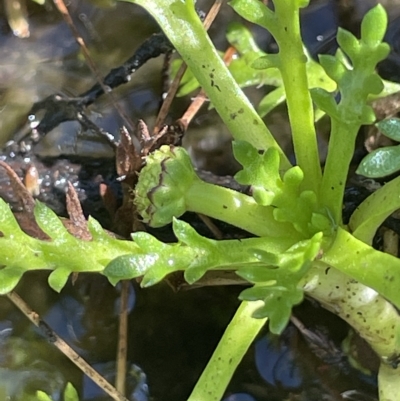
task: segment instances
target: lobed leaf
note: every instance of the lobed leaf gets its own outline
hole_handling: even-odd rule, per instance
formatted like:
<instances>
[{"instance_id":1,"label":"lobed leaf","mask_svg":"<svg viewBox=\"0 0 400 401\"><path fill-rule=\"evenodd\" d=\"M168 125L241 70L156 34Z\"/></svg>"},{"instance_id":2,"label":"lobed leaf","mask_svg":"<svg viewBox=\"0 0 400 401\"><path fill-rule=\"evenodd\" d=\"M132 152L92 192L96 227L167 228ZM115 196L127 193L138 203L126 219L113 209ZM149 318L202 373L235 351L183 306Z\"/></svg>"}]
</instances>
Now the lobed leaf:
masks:
<instances>
[{"instance_id":1,"label":"lobed leaf","mask_svg":"<svg viewBox=\"0 0 400 401\"><path fill-rule=\"evenodd\" d=\"M321 88L313 88L310 92L313 100L318 107L332 118L339 119L339 115L338 106L334 97L332 94Z\"/></svg>"},{"instance_id":2,"label":"lobed leaf","mask_svg":"<svg viewBox=\"0 0 400 401\"><path fill-rule=\"evenodd\" d=\"M53 270L49 277L49 285L58 292L65 284L71 272L85 272L102 271L107 262L122 254L131 253L138 247L132 242L117 240L104 233L100 234L99 229L99 224L93 220L89 224L89 228L94 236L92 241L80 240L69 233L60 220L49 208L38 202L35 207L34 214L37 222L44 232L50 236L50 240L46 241L31 237L21 230L8 205L0 198L0 242L1 246L0 259L0 265L5 267L0 269L0 294L4 294L13 290L20 280L25 272L40 269Z\"/></svg>"},{"instance_id":3,"label":"lobed leaf","mask_svg":"<svg viewBox=\"0 0 400 401\"><path fill-rule=\"evenodd\" d=\"M302 241L291 247L284 252L278 255L270 255L264 252L254 253L260 258L260 262L271 262L272 266L245 266L239 269L237 274L249 281L255 283L254 287L244 290L240 295L240 299L250 301L262 300L265 304L256 310L253 316L257 318L263 318L268 317L270 322L270 330L276 334L280 334L286 326L291 314L292 307L302 301L303 297L303 291L299 283L311 266L320 249L322 241L322 233L319 233L309 240Z\"/></svg>"},{"instance_id":4,"label":"lobed leaf","mask_svg":"<svg viewBox=\"0 0 400 401\"><path fill-rule=\"evenodd\" d=\"M312 220L313 213L324 215L325 211L318 208L317 195L312 191L303 191L302 186L304 175L301 169L297 166L290 168L281 177L280 172L279 154L274 148L270 148L265 152L259 152L249 144L244 142L234 142L233 149L235 157L244 168L236 174L235 178L240 184L251 185L252 194L256 202L264 206L273 206L273 215L276 221L290 223L296 230L300 234L308 238L320 230L320 225L317 227L313 225ZM331 228L325 225L327 234L331 232ZM329 218L325 218L324 223L330 222Z\"/></svg>"},{"instance_id":5,"label":"lobed leaf","mask_svg":"<svg viewBox=\"0 0 400 401\"><path fill-rule=\"evenodd\" d=\"M209 270L229 269L234 270L245 265L250 266L265 265L266 254L270 260L281 260L279 254L292 246L293 240L289 238L252 238L241 240L232 240L218 241L202 237L187 223L174 218L173 225L174 232L179 242L171 244L166 244L145 233L137 233L133 234L134 241L139 250L134 254L120 256L109 262L103 273L114 286L118 281L144 276L140 284L144 287L156 284L169 274L175 271L183 271L186 281L191 284L198 280Z\"/></svg>"}]
</instances>

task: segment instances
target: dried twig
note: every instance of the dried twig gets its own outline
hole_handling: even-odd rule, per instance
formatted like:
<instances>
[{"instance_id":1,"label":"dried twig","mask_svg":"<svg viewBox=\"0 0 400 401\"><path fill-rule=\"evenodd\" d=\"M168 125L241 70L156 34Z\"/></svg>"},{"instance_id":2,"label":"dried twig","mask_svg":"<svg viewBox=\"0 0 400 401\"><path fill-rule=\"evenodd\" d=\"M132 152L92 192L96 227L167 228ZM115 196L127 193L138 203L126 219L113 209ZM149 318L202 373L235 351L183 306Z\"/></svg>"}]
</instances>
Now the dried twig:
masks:
<instances>
[{"instance_id":1,"label":"dried twig","mask_svg":"<svg viewBox=\"0 0 400 401\"><path fill-rule=\"evenodd\" d=\"M81 357L63 340L52 330L48 324L41 319L39 315L28 306L20 297L16 292L13 291L6 295L10 300L34 325L38 327L50 343L54 344L64 355L68 358L86 375L91 379L115 401L129 401L126 397L119 392L102 376L96 371Z\"/></svg>"},{"instance_id":2,"label":"dried twig","mask_svg":"<svg viewBox=\"0 0 400 401\"><path fill-rule=\"evenodd\" d=\"M205 215L198 213L197 214L198 216L202 221L208 228L213 235L215 239L223 240L223 234L219 228L214 223L211 218Z\"/></svg>"},{"instance_id":3,"label":"dried twig","mask_svg":"<svg viewBox=\"0 0 400 401\"><path fill-rule=\"evenodd\" d=\"M127 361L127 345L128 323L128 305L129 291L130 281L124 280L121 284L120 306L119 323L118 343L117 356L117 364L115 386L117 390L123 394L125 394L125 388Z\"/></svg>"}]
</instances>

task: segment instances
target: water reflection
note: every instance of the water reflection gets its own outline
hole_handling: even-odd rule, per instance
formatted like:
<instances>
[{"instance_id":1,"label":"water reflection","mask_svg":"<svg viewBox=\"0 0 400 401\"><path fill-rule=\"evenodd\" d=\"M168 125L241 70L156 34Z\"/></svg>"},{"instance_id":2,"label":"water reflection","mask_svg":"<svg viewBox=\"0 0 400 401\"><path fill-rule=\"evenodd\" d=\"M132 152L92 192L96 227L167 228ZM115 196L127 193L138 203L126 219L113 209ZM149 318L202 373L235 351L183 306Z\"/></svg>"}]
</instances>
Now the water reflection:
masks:
<instances>
[{"instance_id":1,"label":"water reflection","mask_svg":"<svg viewBox=\"0 0 400 401\"><path fill-rule=\"evenodd\" d=\"M55 93L74 96L86 91L96 81L86 64L78 46L69 28L60 18L58 12L49 5L42 8L33 5L34 11L29 17L31 37L23 40L15 37L11 31L0 32L0 130L1 134L0 143L4 143L8 139L27 122L27 114L33 104ZM157 30L155 23L145 14L144 10L136 6L120 2L114 7L101 9L86 1L69 1L69 9L78 30L88 45L90 53L101 74L118 65L131 55L136 47L151 33ZM120 99L122 107L126 109L129 117L134 121L139 117L145 118L148 113L154 113L160 94L159 75L154 68L160 68L159 62L155 62L144 71L140 71L134 81L117 91L116 98ZM100 114L105 125L111 132L116 133L121 125L121 119L109 98L105 97L97 103L93 111ZM61 143L65 138L65 133L70 127L65 127L55 132L61 131L64 135L57 140ZM132 99L132 89L140 86L142 86ZM0 18L5 25L5 16L0 14ZM118 21L117 25L108 22Z\"/></svg>"},{"instance_id":2,"label":"water reflection","mask_svg":"<svg viewBox=\"0 0 400 401\"><path fill-rule=\"evenodd\" d=\"M127 368L126 397L131 401L147 401L150 399L149 394L149 388L147 382L147 376L140 367L134 364L129 364ZM105 395L103 391L88 378L84 376L82 396L84 400L91 401L108 401L109 397ZM93 368L101 374L111 383L115 382L115 362L108 362L106 363L93 364Z\"/></svg>"}]
</instances>

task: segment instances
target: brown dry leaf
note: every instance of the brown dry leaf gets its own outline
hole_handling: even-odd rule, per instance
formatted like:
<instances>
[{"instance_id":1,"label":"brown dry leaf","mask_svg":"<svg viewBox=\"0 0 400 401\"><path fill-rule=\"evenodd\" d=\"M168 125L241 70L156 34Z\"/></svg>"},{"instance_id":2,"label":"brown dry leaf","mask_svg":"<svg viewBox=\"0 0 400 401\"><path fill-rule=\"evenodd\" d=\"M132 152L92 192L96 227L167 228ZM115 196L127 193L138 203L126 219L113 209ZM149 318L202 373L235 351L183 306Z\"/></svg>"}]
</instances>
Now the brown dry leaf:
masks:
<instances>
[{"instance_id":1,"label":"brown dry leaf","mask_svg":"<svg viewBox=\"0 0 400 401\"><path fill-rule=\"evenodd\" d=\"M33 237L44 240L48 240L49 238L37 224L33 213L35 205L35 201L30 192L26 188L19 177L6 162L0 161L0 166L4 168L9 178L12 189L18 200L18 202L21 206L22 211L14 214L22 230L27 234Z\"/></svg>"},{"instance_id":2,"label":"brown dry leaf","mask_svg":"<svg viewBox=\"0 0 400 401\"><path fill-rule=\"evenodd\" d=\"M115 215L117 208L118 201L117 197L112 188L108 185L104 183L100 183L99 188L100 195L102 199L104 206L106 209L109 215L113 218Z\"/></svg>"},{"instance_id":3,"label":"brown dry leaf","mask_svg":"<svg viewBox=\"0 0 400 401\"><path fill-rule=\"evenodd\" d=\"M116 164L117 174L121 177L128 177L134 173L139 171L141 167L142 163L141 157L137 152L133 143L132 144L132 139L129 133L124 126L121 130L121 137L120 141L117 146L116 151Z\"/></svg>"},{"instance_id":4,"label":"brown dry leaf","mask_svg":"<svg viewBox=\"0 0 400 401\"><path fill-rule=\"evenodd\" d=\"M75 189L72 184L68 181L68 188L66 196L66 204L67 210L70 220L65 220L64 224L68 231L73 235L78 238L85 240L91 240L92 238L87 226L87 221L85 217Z\"/></svg>"},{"instance_id":5,"label":"brown dry leaf","mask_svg":"<svg viewBox=\"0 0 400 401\"><path fill-rule=\"evenodd\" d=\"M35 204L35 200L31 194L26 188L19 177L6 162L0 161L0 166L4 168L9 178L12 189L18 200L22 208L26 212L33 213L34 208Z\"/></svg>"}]
</instances>

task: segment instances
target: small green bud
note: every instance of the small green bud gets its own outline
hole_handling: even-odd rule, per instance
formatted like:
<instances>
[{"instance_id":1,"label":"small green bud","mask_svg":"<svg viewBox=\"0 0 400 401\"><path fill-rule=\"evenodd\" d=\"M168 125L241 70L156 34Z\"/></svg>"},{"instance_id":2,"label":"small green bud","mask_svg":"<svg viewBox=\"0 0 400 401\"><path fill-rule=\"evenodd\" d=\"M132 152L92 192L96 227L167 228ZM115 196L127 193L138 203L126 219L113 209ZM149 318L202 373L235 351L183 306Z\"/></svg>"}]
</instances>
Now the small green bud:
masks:
<instances>
[{"instance_id":1,"label":"small green bud","mask_svg":"<svg viewBox=\"0 0 400 401\"><path fill-rule=\"evenodd\" d=\"M139 179L135 191L135 197L134 202L137 208L138 213L142 216L144 222L153 227L160 227L172 222L172 218L181 216L187 210L185 198L186 193L195 180L199 180L195 172L188 154L183 148L164 145L147 157L145 166L140 173Z\"/></svg>"}]
</instances>

